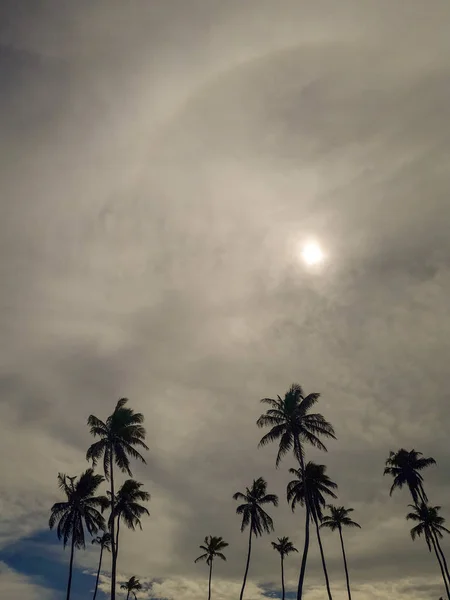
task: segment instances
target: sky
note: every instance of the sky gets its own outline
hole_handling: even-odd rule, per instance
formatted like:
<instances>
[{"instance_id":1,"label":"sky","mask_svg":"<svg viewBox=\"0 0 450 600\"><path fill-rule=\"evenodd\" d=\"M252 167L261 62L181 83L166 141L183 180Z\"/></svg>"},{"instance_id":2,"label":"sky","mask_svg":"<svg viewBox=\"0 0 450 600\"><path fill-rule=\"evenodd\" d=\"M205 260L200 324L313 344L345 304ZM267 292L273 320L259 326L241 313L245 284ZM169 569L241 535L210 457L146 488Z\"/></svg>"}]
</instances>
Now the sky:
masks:
<instances>
[{"instance_id":1,"label":"sky","mask_svg":"<svg viewBox=\"0 0 450 600\"><path fill-rule=\"evenodd\" d=\"M280 507L271 510L276 532L255 541L246 600L277 596L280 563L269 542L287 534L299 548L303 542L303 511L291 512L284 498L292 457L275 469L276 447L256 448L262 433L254 423L263 410L259 398L283 395L293 381L321 395L318 408L335 427L338 440L328 442L328 454L308 449L307 458L327 465L329 476L339 484L339 503L352 508L363 529L345 532L352 587L358 600L420 600L444 595L438 567L422 539L412 543L405 517L409 500L406 490L389 498L390 481L382 474L388 451L413 447L438 461L425 475L429 499L450 516L448 365L450 350L450 200L450 74L449 1L317 0L313 3L283 0L2 1L0 9L0 272L1 276L0 345L0 590L5 598L52 600L63 597L70 555L48 529L49 508L60 499L56 478L59 471L74 475L86 469L85 452L91 441L85 420L92 412L104 420L122 395L146 417L147 465L133 464L134 475L152 495L142 533L122 532L119 581L135 575L146 585L140 598L199 600L207 597L207 567L194 562L205 535L222 535L229 543L227 562L215 565L214 600L236 600L245 566L247 535L242 534L232 495L263 475L270 491L280 495ZM86 599L93 587L98 553L90 546L77 555L72 600ZM323 534L334 600L347 598L338 535ZM321 600L326 596L317 545L313 538L306 582L305 600ZM326 255L322 264L311 269L302 262L299 250L309 240L317 240ZM296 554L285 561L288 589L294 592L301 559Z\"/></svg>"}]
</instances>

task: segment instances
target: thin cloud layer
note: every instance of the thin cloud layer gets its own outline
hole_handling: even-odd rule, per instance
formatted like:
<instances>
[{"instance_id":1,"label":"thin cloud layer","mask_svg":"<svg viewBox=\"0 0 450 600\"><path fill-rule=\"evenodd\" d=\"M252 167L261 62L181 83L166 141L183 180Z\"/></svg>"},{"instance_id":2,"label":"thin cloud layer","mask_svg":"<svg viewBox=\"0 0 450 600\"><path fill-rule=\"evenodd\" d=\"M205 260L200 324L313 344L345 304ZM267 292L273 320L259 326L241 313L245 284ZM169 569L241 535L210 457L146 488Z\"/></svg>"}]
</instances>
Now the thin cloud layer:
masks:
<instances>
[{"instance_id":1,"label":"thin cloud layer","mask_svg":"<svg viewBox=\"0 0 450 600\"><path fill-rule=\"evenodd\" d=\"M123 532L119 571L153 583L153 595L166 598L200 598L206 594L206 572L192 561L205 534L222 535L229 543L227 564L218 565L213 591L219 600L236 597L244 566L247 536L240 533L232 495L260 475L283 500L291 458L275 471L275 447L257 450L259 398L283 393L292 381L300 381L307 391L321 391L320 408L339 435L326 455L307 451L313 460L326 462L330 476L339 483L339 501L353 507L362 531L349 532L346 539L352 580L361 600L441 596L436 564L420 539L412 545L404 517L408 493L389 496L389 481L381 475L388 450L410 446L436 458L438 466L426 474L428 496L447 516L450 509L447 382L450 276L448 141L450 51L446 27L450 13L448 2L436 0L431 8L413 0L404 6L378 1L317 2L311 7L289 2L205 2L169 1L125 8L122 2L40 3L40 8L6 2L0 32L0 102L4 143L0 152L2 312L0 453L3 457L0 532L1 548L47 527L49 506L58 499L56 473L76 474L86 467L84 456L90 440L85 422L91 412L104 419L122 395L145 414L149 449L146 466L136 465L135 475L153 495L142 533ZM247 597L256 600L278 588L278 561L266 537L256 541ZM277 535L289 535L302 546L303 511L292 514L284 499L273 513ZM339 540L328 532L323 538L336 600L345 596ZM307 270L298 258L298 245L313 235L326 250L327 261L317 273ZM310 600L323 596L320 559L314 546L307 574ZM92 548L76 557L80 568L95 572L97 555ZM299 566L295 556L286 562L287 577L294 590ZM61 569L69 558L61 550Z\"/></svg>"}]
</instances>

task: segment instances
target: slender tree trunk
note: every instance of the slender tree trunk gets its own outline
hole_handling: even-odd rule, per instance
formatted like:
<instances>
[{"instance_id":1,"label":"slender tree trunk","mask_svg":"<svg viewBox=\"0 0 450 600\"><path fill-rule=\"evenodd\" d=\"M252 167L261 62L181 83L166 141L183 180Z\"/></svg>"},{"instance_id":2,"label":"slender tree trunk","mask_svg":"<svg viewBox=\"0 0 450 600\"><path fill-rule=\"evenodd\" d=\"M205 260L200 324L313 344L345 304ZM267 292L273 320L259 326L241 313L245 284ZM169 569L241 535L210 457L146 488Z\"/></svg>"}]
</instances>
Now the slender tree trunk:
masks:
<instances>
[{"instance_id":1,"label":"slender tree trunk","mask_svg":"<svg viewBox=\"0 0 450 600\"><path fill-rule=\"evenodd\" d=\"M209 575L209 579L208 596L208 600L212 599L211 598L211 588L212 570L213 560L211 560L210 564Z\"/></svg>"},{"instance_id":2,"label":"slender tree trunk","mask_svg":"<svg viewBox=\"0 0 450 600\"><path fill-rule=\"evenodd\" d=\"M345 573L346 577L347 588L349 600L351 600L351 591L350 586L348 569L345 551L342 533L342 529L343 528L339 527L339 532L340 538L343 557Z\"/></svg>"},{"instance_id":3,"label":"slender tree trunk","mask_svg":"<svg viewBox=\"0 0 450 600\"><path fill-rule=\"evenodd\" d=\"M247 578L248 573L251 554L252 532L252 523L250 523L249 543L248 544L248 553L246 567L242 586L240 594L240 600L242 600Z\"/></svg>"},{"instance_id":4,"label":"slender tree trunk","mask_svg":"<svg viewBox=\"0 0 450 600\"><path fill-rule=\"evenodd\" d=\"M67 589L66 600L70 600L71 588L72 579L73 565L74 556L75 544L75 538L72 530L71 552L70 556L69 571L69 575Z\"/></svg>"},{"instance_id":5,"label":"slender tree trunk","mask_svg":"<svg viewBox=\"0 0 450 600\"><path fill-rule=\"evenodd\" d=\"M282 553L281 556L281 572L282 590L282 600L285 600L285 592L284 573L284 558Z\"/></svg>"},{"instance_id":6,"label":"slender tree trunk","mask_svg":"<svg viewBox=\"0 0 450 600\"><path fill-rule=\"evenodd\" d=\"M444 570L447 578L448 582L450 582L450 576L446 559L442 549L439 542L437 535L435 535L435 539L436 545L442 561Z\"/></svg>"},{"instance_id":7,"label":"slender tree trunk","mask_svg":"<svg viewBox=\"0 0 450 600\"><path fill-rule=\"evenodd\" d=\"M111 583L111 600L115 600L116 594L116 560L115 527L115 519L112 515L111 522L111 532L111 546L112 560ZM113 462L113 449L111 445L110 452L110 472L111 494L111 514L114 515L115 502L114 487Z\"/></svg>"},{"instance_id":8,"label":"slender tree trunk","mask_svg":"<svg viewBox=\"0 0 450 600\"><path fill-rule=\"evenodd\" d=\"M305 534L304 549L302 559L298 585L297 600L301 600L302 598L304 581L306 569L307 558L309 547L309 533L310 511L308 494L305 494L306 521L305 524ZM300 465L302 477L304 477L305 470L303 457L299 440L297 436L294 437L294 444L295 452Z\"/></svg>"},{"instance_id":9,"label":"slender tree trunk","mask_svg":"<svg viewBox=\"0 0 450 600\"><path fill-rule=\"evenodd\" d=\"M128 589L127 596L126 600L129 600L130 593L130 589L129 591Z\"/></svg>"},{"instance_id":10,"label":"slender tree trunk","mask_svg":"<svg viewBox=\"0 0 450 600\"><path fill-rule=\"evenodd\" d=\"M329 579L326 564L320 533L318 520L315 511L313 513L313 518L315 523L317 536L321 557L322 563L325 579L327 591L328 596L329 600L332 600L332 596L331 593Z\"/></svg>"},{"instance_id":11,"label":"slender tree trunk","mask_svg":"<svg viewBox=\"0 0 450 600\"><path fill-rule=\"evenodd\" d=\"M100 554L99 563L96 580L95 588L93 598L93 600L97 599L96 598L98 588L99 578L101 570L102 559L103 551L103 545L101 545L101 549Z\"/></svg>"},{"instance_id":12,"label":"slender tree trunk","mask_svg":"<svg viewBox=\"0 0 450 600\"><path fill-rule=\"evenodd\" d=\"M116 566L117 564L119 549L119 538L120 520L120 515L117 520L117 524L116 541Z\"/></svg>"},{"instance_id":13,"label":"slender tree trunk","mask_svg":"<svg viewBox=\"0 0 450 600\"><path fill-rule=\"evenodd\" d=\"M437 550L436 543L434 539L433 535L430 535L431 539L435 553L437 559L441 570L441 572L445 586L447 595L447 598L450 600L450 592L449 585L447 581L442 563Z\"/></svg>"}]
</instances>

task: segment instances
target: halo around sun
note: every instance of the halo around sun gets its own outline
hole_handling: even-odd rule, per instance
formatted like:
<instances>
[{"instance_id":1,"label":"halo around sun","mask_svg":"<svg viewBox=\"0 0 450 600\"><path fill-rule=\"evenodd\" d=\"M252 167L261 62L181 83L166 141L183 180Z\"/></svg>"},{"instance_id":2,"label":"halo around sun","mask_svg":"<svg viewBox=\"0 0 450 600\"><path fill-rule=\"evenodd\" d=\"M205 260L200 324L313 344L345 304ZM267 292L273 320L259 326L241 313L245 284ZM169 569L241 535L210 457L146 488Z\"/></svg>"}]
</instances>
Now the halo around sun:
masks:
<instances>
[{"instance_id":1,"label":"halo around sun","mask_svg":"<svg viewBox=\"0 0 450 600\"><path fill-rule=\"evenodd\" d=\"M304 263L308 266L312 266L317 265L323 262L324 258L324 254L322 249L318 243L314 241L308 241L301 246L300 255Z\"/></svg>"}]
</instances>

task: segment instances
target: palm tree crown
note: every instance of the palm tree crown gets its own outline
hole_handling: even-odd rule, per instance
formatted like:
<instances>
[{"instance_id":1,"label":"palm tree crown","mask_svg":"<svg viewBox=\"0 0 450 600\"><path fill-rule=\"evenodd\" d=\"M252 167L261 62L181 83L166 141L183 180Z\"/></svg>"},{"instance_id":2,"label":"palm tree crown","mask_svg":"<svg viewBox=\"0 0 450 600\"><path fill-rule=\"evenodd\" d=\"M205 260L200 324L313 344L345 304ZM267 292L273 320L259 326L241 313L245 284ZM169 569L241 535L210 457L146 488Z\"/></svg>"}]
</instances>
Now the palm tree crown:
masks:
<instances>
[{"instance_id":1,"label":"palm tree crown","mask_svg":"<svg viewBox=\"0 0 450 600\"><path fill-rule=\"evenodd\" d=\"M283 558L293 552L298 552L298 551L288 537L277 538L279 542L271 542L273 549L279 552L280 556Z\"/></svg>"},{"instance_id":2,"label":"palm tree crown","mask_svg":"<svg viewBox=\"0 0 450 600\"><path fill-rule=\"evenodd\" d=\"M199 548L205 552L197 558L194 562L196 563L202 560L206 560L206 564L210 565L216 556L226 561L226 557L221 551L230 545L224 541L222 537L210 536L206 536L204 540L204 545L200 545Z\"/></svg>"},{"instance_id":3,"label":"palm tree crown","mask_svg":"<svg viewBox=\"0 0 450 600\"><path fill-rule=\"evenodd\" d=\"M104 480L103 476L94 474L93 469L89 468L78 479L59 473L58 478L59 488L64 492L67 498L65 502L55 503L52 507L49 522L50 530L57 524L57 533L58 539L63 539L64 548L71 538L75 548L85 548L85 528L91 536L106 527L101 511L108 507L109 502L106 496L96 496L97 489Z\"/></svg>"},{"instance_id":4,"label":"palm tree crown","mask_svg":"<svg viewBox=\"0 0 450 600\"><path fill-rule=\"evenodd\" d=\"M287 486L287 498L291 505L293 512L298 502L303 506L308 502L311 517L315 519L322 520L322 509L326 504L325 495L335 498L337 497L332 490L337 488L337 484L332 481L325 473L326 469L326 465L320 465L310 461L305 465L304 476L300 469L288 469L291 474L296 475L297 479L290 481Z\"/></svg>"},{"instance_id":5,"label":"palm tree crown","mask_svg":"<svg viewBox=\"0 0 450 600\"><path fill-rule=\"evenodd\" d=\"M141 517L144 515L150 515L149 510L138 502L149 501L151 497L149 492L141 490L143 484L132 479L127 479L119 489L116 496L116 500L114 510L114 516L123 520L129 529L135 530L137 526L142 530Z\"/></svg>"},{"instance_id":6,"label":"palm tree crown","mask_svg":"<svg viewBox=\"0 0 450 600\"><path fill-rule=\"evenodd\" d=\"M111 537L109 533L106 532L99 536L92 539L92 544L94 545L98 545L105 550L109 551L110 553L111 547Z\"/></svg>"},{"instance_id":7,"label":"palm tree crown","mask_svg":"<svg viewBox=\"0 0 450 600\"><path fill-rule=\"evenodd\" d=\"M330 515L326 515L322 517L322 522L321 527L325 527L331 529L331 531L342 529L344 527L354 527L361 528L361 526L350 518L349 515L355 509L351 508L347 509L341 506L338 507L330 504L326 506L330 511Z\"/></svg>"},{"instance_id":8,"label":"palm tree crown","mask_svg":"<svg viewBox=\"0 0 450 600\"><path fill-rule=\"evenodd\" d=\"M277 399L264 398L260 401L272 407L257 419L257 427L271 427L270 431L261 439L259 445L264 446L271 442L279 441L279 448L276 460L276 466L278 466L282 458L293 449L298 460L301 461L303 454L303 446L306 442L326 452L326 448L319 438L321 436L335 439L334 429L321 414L310 412L320 397L320 393L312 393L305 396L302 387L298 384L293 384L283 398L277 395Z\"/></svg>"},{"instance_id":9,"label":"palm tree crown","mask_svg":"<svg viewBox=\"0 0 450 600\"><path fill-rule=\"evenodd\" d=\"M407 520L411 520L418 523L410 531L413 540L423 535L431 553L431 545L433 542L433 536L436 538L443 538L443 532L450 533L450 531L444 526L445 520L442 516L439 515L440 506L431 507L422 502L419 506L413 505L408 505L413 510L405 516Z\"/></svg>"},{"instance_id":10,"label":"palm tree crown","mask_svg":"<svg viewBox=\"0 0 450 600\"><path fill-rule=\"evenodd\" d=\"M414 450L408 451L402 448L395 452L391 451L387 460L383 475L390 474L394 479L390 492L391 496L395 489L401 489L405 484L409 489L413 499L416 504L420 501L425 503L428 500L423 488L423 478L420 471L429 466L437 463L433 457L425 458L422 453Z\"/></svg>"},{"instance_id":11,"label":"palm tree crown","mask_svg":"<svg viewBox=\"0 0 450 600\"><path fill-rule=\"evenodd\" d=\"M249 525L252 531L256 536L260 536L265 532L269 533L274 530L272 518L263 510L262 505L271 504L278 507L278 497L274 494L266 494L267 488L267 482L261 477L253 481L251 488L247 488L245 493L238 492L233 495L234 500L244 500L244 503L239 505L236 509L236 513L242 516L241 532Z\"/></svg>"},{"instance_id":12,"label":"palm tree crown","mask_svg":"<svg viewBox=\"0 0 450 600\"><path fill-rule=\"evenodd\" d=\"M129 595L132 592L133 594L136 599L136 595L135 593L136 591L140 591L142 589L142 585L138 579L134 576L133 576L126 582L122 583L120 587L128 592L127 595L127 599Z\"/></svg>"}]
</instances>

